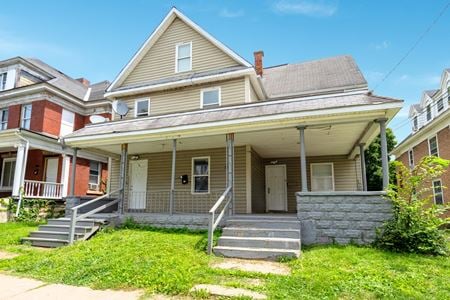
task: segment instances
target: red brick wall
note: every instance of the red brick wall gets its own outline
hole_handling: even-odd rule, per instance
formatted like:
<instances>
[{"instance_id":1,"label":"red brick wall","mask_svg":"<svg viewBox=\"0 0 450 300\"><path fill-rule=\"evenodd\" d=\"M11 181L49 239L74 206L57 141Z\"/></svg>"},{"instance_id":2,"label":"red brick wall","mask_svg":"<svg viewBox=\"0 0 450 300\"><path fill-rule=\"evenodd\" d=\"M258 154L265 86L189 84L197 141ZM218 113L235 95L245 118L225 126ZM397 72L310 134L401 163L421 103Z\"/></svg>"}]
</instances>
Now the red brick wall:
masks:
<instances>
[{"instance_id":1,"label":"red brick wall","mask_svg":"<svg viewBox=\"0 0 450 300\"><path fill-rule=\"evenodd\" d=\"M59 136L60 132L61 122L62 111L62 107L58 105L48 101L45 101L44 106L44 112L42 120L42 125L41 132L44 132L55 136ZM33 112L34 110L34 102L33 104Z\"/></svg>"},{"instance_id":2,"label":"red brick wall","mask_svg":"<svg viewBox=\"0 0 450 300\"><path fill-rule=\"evenodd\" d=\"M81 158L77 158L76 174L75 187L74 192L76 196L83 196L88 195L89 172L90 168L90 160L85 159ZM106 163L102 163L101 170L101 177L102 181L106 183L108 174L108 168ZM100 191L106 190L106 184L101 184ZM72 163L70 169L70 175L72 171ZM70 179L69 181L69 192L70 190Z\"/></svg>"},{"instance_id":3,"label":"red brick wall","mask_svg":"<svg viewBox=\"0 0 450 300\"><path fill-rule=\"evenodd\" d=\"M13 105L9 106L8 111L8 129L20 128L21 109L21 105L20 104L18 105Z\"/></svg>"}]
</instances>

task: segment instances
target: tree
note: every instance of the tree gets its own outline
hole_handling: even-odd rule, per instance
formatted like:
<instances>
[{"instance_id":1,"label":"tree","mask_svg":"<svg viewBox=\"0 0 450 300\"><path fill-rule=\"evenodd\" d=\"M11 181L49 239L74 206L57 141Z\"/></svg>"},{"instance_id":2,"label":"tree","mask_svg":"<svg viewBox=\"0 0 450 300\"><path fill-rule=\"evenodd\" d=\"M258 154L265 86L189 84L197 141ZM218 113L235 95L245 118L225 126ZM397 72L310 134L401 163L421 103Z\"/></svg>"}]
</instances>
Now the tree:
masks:
<instances>
[{"instance_id":1,"label":"tree","mask_svg":"<svg viewBox=\"0 0 450 300\"><path fill-rule=\"evenodd\" d=\"M380 191L383 189L382 184L382 173L381 150L381 140L379 135L370 145L365 151L366 173L367 182L367 186L369 191ZM387 146L388 154L393 150L397 143L395 136L393 132L389 127L386 131ZM396 175L395 165L394 167L391 163L389 164L390 182L394 183Z\"/></svg>"}]
</instances>

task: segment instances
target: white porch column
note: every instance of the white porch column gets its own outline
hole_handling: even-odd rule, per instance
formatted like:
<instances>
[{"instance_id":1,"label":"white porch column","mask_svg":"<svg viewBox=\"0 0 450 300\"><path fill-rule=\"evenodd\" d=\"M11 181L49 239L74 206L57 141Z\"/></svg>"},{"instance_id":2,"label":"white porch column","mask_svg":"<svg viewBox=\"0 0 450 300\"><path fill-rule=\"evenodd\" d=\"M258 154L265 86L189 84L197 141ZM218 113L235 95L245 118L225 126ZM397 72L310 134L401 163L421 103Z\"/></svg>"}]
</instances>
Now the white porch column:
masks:
<instances>
[{"instance_id":1,"label":"white porch column","mask_svg":"<svg viewBox=\"0 0 450 300\"><path fill-rule=\"evenodd\" d=\"M176 159L176 146L177 140L175 139L173 139L172 156L172 163L171 182L171 186L169 204L169 209L171 216L173 213L174 206L175 190L175 179Z\"/></svg>"},{"instance_id":2,"label":"white porch column","mask_svg":"<svg viewBox=\"0 0 450 300\"><path fill-rule=\"evenodd\" d=\"M19 143L17 146L17 152L15 168L14 173L14 179L13 183L12 196L17 197L21 196L20 195L20 191L24 184L24 180L27 161L27 150L28 152L27 145L24 143Z\"/></svg>"},{"instance_id":3,"label":"white porch column","mask_svg":"<svg viewBox=\"0 0 450 300\"><path fill-rule=\"evenodd\" d=\"M367 183L366 172L365 157L364 148L365 144L364 143L360 143L359 145L360 155L361 175L362 179L363 191L367 191Z\"/></svg>"},{"instance_id":4,"label":"white porch column","mask_svg":"<svg viewBox=\"0 0 450 300\"><path fill-rule=\"evenodd\" d=\"M64 197L62 198L67 197L68 193L69 180L70 168L70 157L65 154L63 154L62 157L62 164L61 179L62 187L61 196Z\"/></svg>"},{"instance_id":5,"label":"white porch column","mask_svg":"<svg viewBox=\"0 0 450 300\"><path fill-rule=\"evenodd\" d=\"M128 148L128 144L124 143L126 144L121 144L121 152L120 169L119 186L120 190L119 197L120 201L119 206L119 213L123 215L124 209L125 188L126 184L126 170L128 163L127 165Z\"/></svg>"},{"instance_id":6,"label":"white porch column","mask_svg":"<svg viewBox=\"0 0 450 300\"><path fill-rule=\"evenodd\" d=\"M302 192L306 192L308 191L307 180L307 173L306 158L305 137L305 132L306 126L298 126L297 129L299 130L300 138L300 165L301 175L301 190Z\"/></svg>"},{"instance_id":7,"label":"white porch column","mask_svg":"<svg viewBox=\"0 0 450 300\"><path fill-rule=\"evenodd\" d=\"M226 154L226 188L231 187L230 195L231 199L231 204L229 210L230 215L231 215L235 213L235 209L234 188L234 133L230 133L226 135L226 143L227 141Z\"/></svg>"},{"instance_id":8,"label":"white porch column","mask_svg":"<svg viewBox=\"0 0 450 300\"><path fill-rule=\"evenodd\" d=\"M386 123L387 119L383 118L385 119L378 119L377 121L380 125L380 130L381 152L382 170L383 186L383 190L387 190L389 183L389 175L388 154L387 148L386 129Z\"/></svg>"},{"instance_id":9,"label":"white porch column","mask_svg":"<svg viewBox=\"0 0 450 300\"><path fill-rule=\"evenodd\" d=\"M70 183L70 191L69 193L71 197L75 196L75 185L76 173L77 157L78 149L76 148L73 149L72 164L71 174Z\"/></svg>"}]
</instances>

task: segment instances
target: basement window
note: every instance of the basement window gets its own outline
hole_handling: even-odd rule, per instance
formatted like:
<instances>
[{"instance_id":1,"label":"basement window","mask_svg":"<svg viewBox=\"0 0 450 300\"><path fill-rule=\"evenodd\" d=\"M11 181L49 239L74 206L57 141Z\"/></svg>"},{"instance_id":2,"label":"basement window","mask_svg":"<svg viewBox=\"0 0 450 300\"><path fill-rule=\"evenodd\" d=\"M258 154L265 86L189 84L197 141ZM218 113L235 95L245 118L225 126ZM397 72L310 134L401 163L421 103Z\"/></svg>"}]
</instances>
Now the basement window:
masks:
<instances>
[{"instance_id":1,"label":"basement window","mask_svg":"<svg viewBox=\"0 0 450 300\"><path fill-rule=\"evenodd\" d=\"M8 119L8 108L5 108L0 110L0 130L5 130L7 129Z\"/></svg>"},{"instance_id":2,"label":"basement window","mask_svg":"<svg viewBox=\"0 0 450 300\"><path fill-rule=\"evenodd\" d=\"M184 43L176 45L176 70L175 70L177 73L182 72L190 71L192 68L192 42L187 42L189 43Z\"/></svg>"},{"instance_id":3,"label":"basement window","mask_svg":"<svg viewBox=\"0 0 450 300\"><path fill-rule=\"evenodd\" d=\"M209 181L209 173L210 157L199 157L197 158L192 158L192 193L209 193L210 182Z\"/></svg>"},{"instance_id":4,"label":"basement window","mask_svg":"<svg viewBox=\"0 0 450 300\"><path fill-rule=\"evenodd\" d=\"M434 201L436 205L442 205L444 204L443 193L442 183L440 179L433 181L433 193Z\"/></svg>"},{"instance_id":5,"label":"basement window","mask_svg":"<svg viewBox=\"0 0 450 300\"><path fill-rule=\"evenodd\" d=\"M309 166L311 166L311 191L334 191L334 172L333 163L313 163Z\"/></svg>"}]
</instances>

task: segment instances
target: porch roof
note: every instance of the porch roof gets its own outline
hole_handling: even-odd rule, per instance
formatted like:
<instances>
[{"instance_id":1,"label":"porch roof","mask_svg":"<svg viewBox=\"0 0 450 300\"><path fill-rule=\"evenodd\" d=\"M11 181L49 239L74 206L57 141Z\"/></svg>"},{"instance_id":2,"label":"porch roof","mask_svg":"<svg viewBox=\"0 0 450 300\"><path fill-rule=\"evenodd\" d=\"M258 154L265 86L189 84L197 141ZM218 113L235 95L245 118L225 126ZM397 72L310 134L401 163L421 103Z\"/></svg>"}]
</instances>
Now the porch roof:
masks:
<instances>
[{"instance_id":1,"label":"porch roof","mask_svg":"<svg viewBox=\"0 0 450 300\"><path fill-rule=\"evenodd\" d=\"M312 118L320 119L325 117L344 120L348 114L369 120L382 117L390 119L398 112L402 105L403 101L395 99L377 96L366 93L356 93L352 94L348 94L310 97L295 99L260 102L230 107L167 115L119 121L115 121L90 125L64 137L64 141L67 145L77 147L89 147L100 145L123 143L136 141L143 138L148 141L153 134L154 140L163 140L172 138L201 136L230 132L240 132L288 127L304 124L308 125Z\"/></svg>"}]
</instances>

